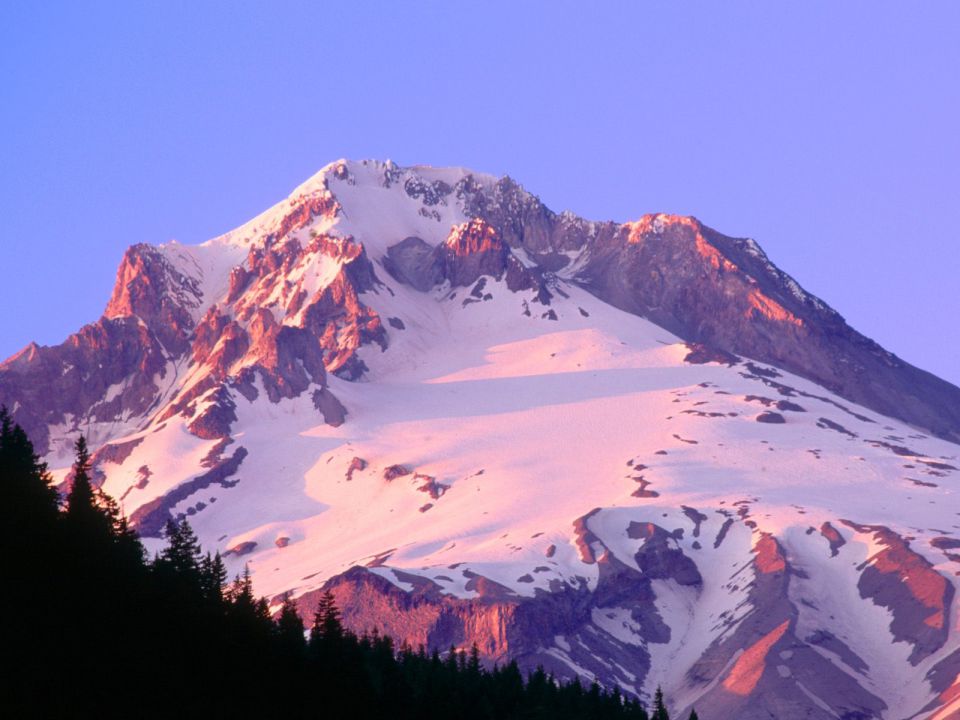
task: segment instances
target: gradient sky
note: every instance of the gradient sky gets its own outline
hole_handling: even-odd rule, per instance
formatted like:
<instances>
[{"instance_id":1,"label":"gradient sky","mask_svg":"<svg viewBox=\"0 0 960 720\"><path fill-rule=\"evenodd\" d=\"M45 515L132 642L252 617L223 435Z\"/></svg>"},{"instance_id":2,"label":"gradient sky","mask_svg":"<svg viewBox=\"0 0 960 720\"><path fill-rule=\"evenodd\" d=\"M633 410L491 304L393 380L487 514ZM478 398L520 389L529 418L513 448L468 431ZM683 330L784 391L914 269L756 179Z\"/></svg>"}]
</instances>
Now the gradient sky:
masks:
<instances>
[{"instance_id":1,"label":"gradient sky","mask_svg":"<svg viewBox=\"0 0 960 720\"><path fill-rule=\"evenodd\" d=\"M589 218L623 220L658 211L692 214L725 234L754 237L779 266L842 313L852 325L905 359L960 385L960 247L956 232L960 187L960 2L637 3L495 2L69 2L0 2L0 304L0 356L8 356L31 340L55 344L103 311L122 252L133 242L199 242L245 222L337 157L392 159L401 164L460 165L514 177L555 210L570 209Z\"/></svg>"}]
</instances>

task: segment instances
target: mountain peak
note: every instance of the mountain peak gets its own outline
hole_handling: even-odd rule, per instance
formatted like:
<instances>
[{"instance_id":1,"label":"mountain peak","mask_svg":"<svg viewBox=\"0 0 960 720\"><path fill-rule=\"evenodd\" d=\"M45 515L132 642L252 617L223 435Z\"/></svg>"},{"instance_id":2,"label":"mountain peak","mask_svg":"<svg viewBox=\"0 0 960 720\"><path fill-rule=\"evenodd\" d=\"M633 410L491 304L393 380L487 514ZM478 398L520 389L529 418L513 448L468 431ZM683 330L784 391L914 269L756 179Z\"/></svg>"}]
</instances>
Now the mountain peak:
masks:
<instances>
[{"instance_id":1,"label":"mountain peak","mask_svg":"<svg viewBox=\"0 0 960 720\"><path fill-rule=\"evenodd\" d=\"M715 717L911 717L952 687L960 646L951 632L956 555L950 485L960 469L960 390L900 360L860 334L773 264L754 241L724 236L692 217L650 213L631 223L596 222L552 210L514 181L464 170L341 160L330 164L251 222L200 245L134 245L124 254L104 316L55 347L30 346L0 366L0 401L27 430L60 480L66 479L74 437L83 432L95 450L93 475L151 544L169 519L189 518L206 546L223 551L232 572L248 562L260 593L295 596L307 615L323 589L335 591L351 629L378 627L411 645L477 644L486 660L544 667L559 677L592 677L646 699L659 684L682 706L710 706Z\"/></svg>"}]
</instances>

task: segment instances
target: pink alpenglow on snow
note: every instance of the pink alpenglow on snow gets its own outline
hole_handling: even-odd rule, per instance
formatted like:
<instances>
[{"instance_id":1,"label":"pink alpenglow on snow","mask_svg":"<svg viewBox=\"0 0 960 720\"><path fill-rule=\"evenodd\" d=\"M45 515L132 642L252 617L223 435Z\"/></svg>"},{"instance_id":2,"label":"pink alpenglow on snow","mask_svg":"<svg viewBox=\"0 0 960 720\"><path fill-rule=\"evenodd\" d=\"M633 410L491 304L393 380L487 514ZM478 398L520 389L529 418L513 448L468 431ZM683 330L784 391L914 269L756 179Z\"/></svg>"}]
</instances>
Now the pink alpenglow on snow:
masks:
<instances>
[{"instance_id":1,"label":"pink alpenglow on snow","mask_svg":"<svg viewBox=\"0 0 960 720\"><path fill-rule=\"evenodd\" d=\"M232 573L248 564L257 592L276 598L290 592L307 615L324 589L333 589L348 625L443 649L477 644L484 658L601 682L647 699L660 685L678 713L695 705L713 718L951 718L960 713L957 583L960 536L954 485L960 478L960 389L908 364L850 328L839 314L771 263L754 241L723 236L693 218L656 214L631 223L595 222L550 209L513 181L456 168L400 167L392 163L337 161L249 223L200 245L135 245L125 254L104 316L54 347L30 346L0 365L0 399L31 435L60 482L66 480L73 440L82 430L95 450L95 481L118 499L151 548L168 518L188 517L206 548L221 550Z\"/></svg>"}]
</instances>

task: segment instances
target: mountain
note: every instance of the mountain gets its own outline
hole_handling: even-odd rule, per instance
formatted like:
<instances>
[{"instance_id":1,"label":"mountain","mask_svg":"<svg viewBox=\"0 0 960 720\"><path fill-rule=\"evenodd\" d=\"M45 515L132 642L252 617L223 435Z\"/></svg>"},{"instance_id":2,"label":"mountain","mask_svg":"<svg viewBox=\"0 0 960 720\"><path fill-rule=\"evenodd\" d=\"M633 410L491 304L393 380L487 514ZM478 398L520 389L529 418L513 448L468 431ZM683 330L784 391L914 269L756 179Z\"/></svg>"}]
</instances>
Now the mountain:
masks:
<instances>
[{"instance_id":1,"label":"mountain","mask_svg":"<svg viewBox=\"0 0 960 720\"><path fill-rule=\"evenodd\" d=\"M595 222L551 210L513 181L463 170L338 160L253 221L201 245L135 245L126 251L104 316L55 347L29 346L0 365L0 399L30 434L63 483L69 483L70 447L81 431L95 448L95 475L150 544L170 517L189 517L205 547L222 549L234 573L249 565L257 591L279 599L290 592L309 615L323 589L333 589L349 625L442 649L476 643L488 663L516 658L526 669L541 665L562 677L594 678L646 699L659 684L680 713L693 705L709 718L949 718L960 712L960 641L955 592L960 560L960 514L953 485L960 477L960 389L906 363L849 327L840 315L773 265L754 241L725 237L692 218L651 214L631 223Z\"/></svg>"}]
</instances>

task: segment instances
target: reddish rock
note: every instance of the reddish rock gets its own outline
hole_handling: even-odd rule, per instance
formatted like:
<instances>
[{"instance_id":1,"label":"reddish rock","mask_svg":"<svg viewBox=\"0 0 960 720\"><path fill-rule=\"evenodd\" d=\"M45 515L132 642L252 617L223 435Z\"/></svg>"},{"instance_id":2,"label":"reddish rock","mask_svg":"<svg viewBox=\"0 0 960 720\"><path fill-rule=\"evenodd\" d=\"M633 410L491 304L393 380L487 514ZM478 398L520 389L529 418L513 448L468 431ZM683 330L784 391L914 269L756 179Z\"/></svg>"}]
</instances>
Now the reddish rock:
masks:
<instances>
[{"instance_id":1,"label":"reddish rock","mask_svg":"<svg viewBox=\"0 0 960 720\"><path fill-rule=\"evenodd\" d=\"M105 318L137 317L145 323L170 353L178 355L188 348L188 339L194 324L189 310L199 305L202 295L196 280L180 273L167 259L161 250L149 245L139 244L130 247L125 254L117 273L115 287L104 313Z\"/></svg>"},{"instance_id":2,"label":"reddish rock","mask_svg":"<svg viewBox=\"0 0 960 720\"><path fill-rule=\"evenodd\" d=\"M416 473L413 480L422 482L417 488L418 491L428 493L432 500L437 500L448 490L450 486L437 482L434 477Z\"/></svg>"},{"instance_id":3,"label":"reddish rock","mask_svg":"<svg viewBox=\"0 0 960 720\"><path fill-rule=\"evenodd\" d=\"M908 659L915 665L939 649L946 641L950 630L949 621L954 591L953 585L922 556L912 550L908 541L887 527L858 524L844 519L844 524L858 532L872 534L874 540L884 546L860 566L861 573L858 585L861 597L870 599L875 603L891 610L893 618L889 629L896 640L909 642L915 647Z\"/></svg>"},{"instance_id":4,"label":"reddish rock","mask_svg":"<svg viewBox=\"0 0 960 720\"><path fill-rule=\"evenodd\" d=\"M404 465L394 464L384 469L383 476L384 480L389 482L397 478L411 474L412 471Z\"/></svg>"},{"instance_id":5,"label":"reddish rock","mask_svg":"<svg viewBox=\"0 0 960 720\"><path fill-rule=\"evenodd\" d=\"M198 437L206 439L221 439L229 436L231 426L237 419L235 411L236 405L227 389L221 386L206 398L206 407L187 425L190 432Z\"/></svg>"},{"instance_id":6,"label":"reddish rock","mask_svg":"<svg viewBox=\"0 0 960 720\"><path fill-rule=\"evenodd\" d=\"M754 548L755 558L755 565L759 572L766 574L784 572L787 567L785 556L779 542L774 537L768 533L763 533Z\"/></svg>"},{"instance_id":7,"label":"reddish rock","mask_svg":"<svg viewBox=\"0 0 960 720\"><path fill-rule=\"evenodd\" d=\"M355 472L365 470L369 464L364 459L357 457L353 457L347 470L346 475L346 479L348 482L352 480Z\"/></svg>"},{"instance_id":8,"label":"reddish rock","mask_svg":"<svg viewBox=\"0 0 960 720\"><path fill-rule=\"evenodd\" d=\"M736 695L747 696L753 693L767 668L767 656L774 644L780 640L788 629L790 624L790 620L784 620L782 623L744 650L724 679L722 684L724 689Z\"/></svg>"},{"instance_id":9,"label":"reddish rock","mask_svg":"<svg viewBox=\"0 0 960 720\"><path fill-rule=\"evenodd\" d=\"M78 432L83 418L104 422L117 421L124 413L133 416L145 414L154 402L158 391L154 378L168 378L166 351L148 327L132 317L104 318L83 328L57 347L42 347L32 344L0 365L0 404L13 409L13 419L23 427L40 453L45 454L49 449L49 426L64 423L68 414L76 419ZM123 388L110 402L102 402L108 389L118 386Z\"/></svg>"},{"instance_id":10,"label":"reddish rock","mask_svg":"<svg viewBox=\"0 0 960 720\"><path fill-rule=\"evenodd\" d=\"M839 553L839 548L846 544L846 540L842 536L829 522L824 522L820 528L820 534L828 541L831 553L831 557L835 557Z\"/></svg>"},{"instance_id":11,"label":"reddish rock","mask_svg":"<svg viewBox=\"0 0 960 720\"><path fill-rule=\"evenodd\" d=\"M257 546L257 543L253 541L244 541L228 549L223 553L224 557L232 556L236 556L238 557L252 553Z\"/></svg>"},{"instance_id":12,"label":"reddish rock","mask_svg":"<svg viewBox=\"0 0 960 720\"><path fill-rule=\"evenodd\" d=\"M591 517L601 511L601 508L595 508L585 515L575 520L573 524L574 539L581 561L592 565L598 561L594 551L594 544L599 542L599 540L589 527L588 522Z\"/></svg>"},{"instance_id":13,"label":"reddish rock","mask_svg":"<svg viewBox=\"0 0 960 720\"><path fill-rule=\"evenodd\" d=\"M570 262L564 252L589 250L586 262L575 277L601 299L620 308L645 317L692 343L699 343L715 351L754 358L808 378L846 398L882 413L928 429L945 439L960 440L960 389L907 363L849 327L841 316L820 300L802 291L793 279L773 265L754 241L724 236L692 218L673 215L647 215L632 223L590 223L566 214L553 213L510 178L503 178L490 190L473 181L459 183L456 192L463 197L467 212L491 225L508 248L520 247L545 270L555 271Z\"/></svg>"}]
</instances>

